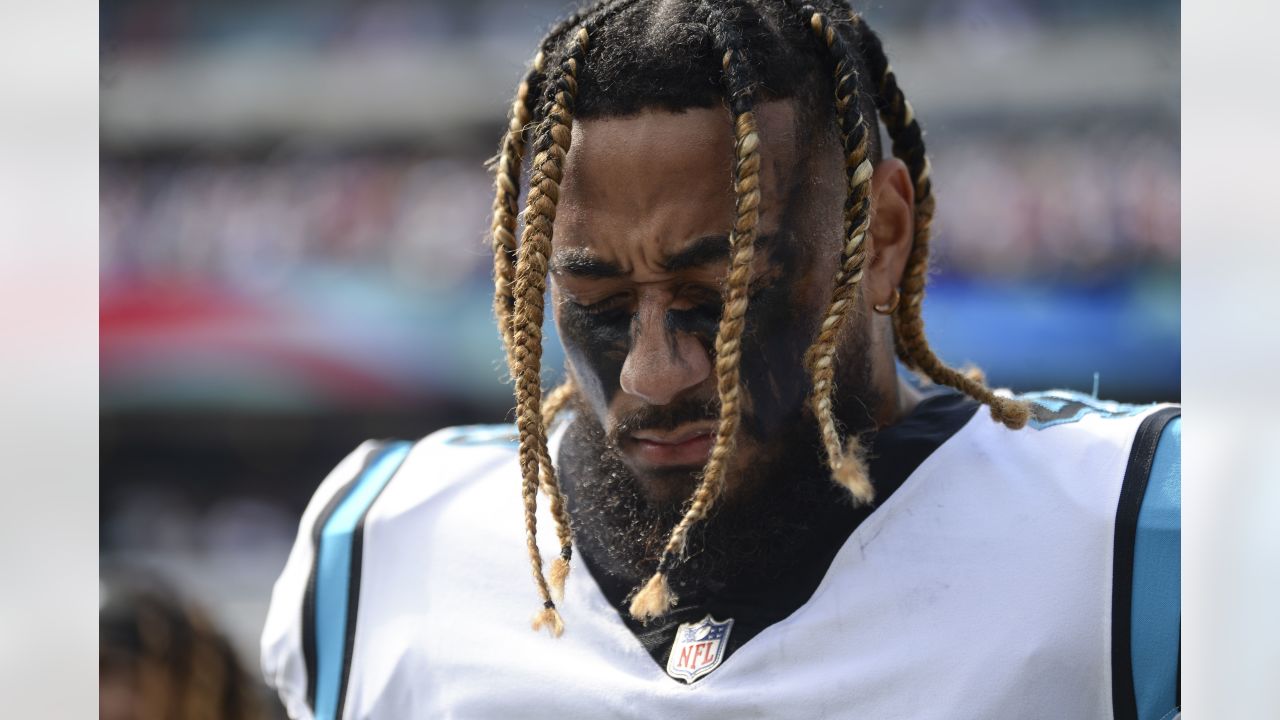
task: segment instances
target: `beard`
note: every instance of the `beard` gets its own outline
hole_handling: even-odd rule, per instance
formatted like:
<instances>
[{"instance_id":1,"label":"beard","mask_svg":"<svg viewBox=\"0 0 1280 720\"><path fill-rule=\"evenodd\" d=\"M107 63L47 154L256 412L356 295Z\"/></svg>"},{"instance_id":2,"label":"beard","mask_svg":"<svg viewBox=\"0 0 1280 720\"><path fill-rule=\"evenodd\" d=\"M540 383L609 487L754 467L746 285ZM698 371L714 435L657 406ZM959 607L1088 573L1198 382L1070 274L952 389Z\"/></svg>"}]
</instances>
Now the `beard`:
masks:
<instances>
[{"instance_id":1,"label":"beard","mask_svg":"<svg viewBox=\"0 0 1280 720\"><path fill-rule=\"evenodd\" d=\"M833 516L849 510L849 493L832 482L814 419L799 404L784 418L771 418L770 426L780 428L765 439L752 432L750 418L744 417L738 443L755 445L750 463L732 463L722 493L705 519L691 527L683 559L667 574L670 587L685 602L778 579L795 564L797 555L822 537L814 530L828 524ZM607 431L587 405L575 401L577 411L565 433L559 455L560 475L574 527L575 541L588 563L609 577L596 579L635 588L654 571L672 530L683 516L687 501L701 475L701 470L677 469L647 474L643 480L626 462L617 439L627 430L643 428L663 429L718 416L716 404L701 402L655 408L621 420L616 428ZM654 481L688 487L679 501L661 501L645 491ZM850 378L846 390L856 388L863 402L871 406L869 377ZM857 422L856 429L865 429L867 423Z\"/></svg>"}]
</instances>

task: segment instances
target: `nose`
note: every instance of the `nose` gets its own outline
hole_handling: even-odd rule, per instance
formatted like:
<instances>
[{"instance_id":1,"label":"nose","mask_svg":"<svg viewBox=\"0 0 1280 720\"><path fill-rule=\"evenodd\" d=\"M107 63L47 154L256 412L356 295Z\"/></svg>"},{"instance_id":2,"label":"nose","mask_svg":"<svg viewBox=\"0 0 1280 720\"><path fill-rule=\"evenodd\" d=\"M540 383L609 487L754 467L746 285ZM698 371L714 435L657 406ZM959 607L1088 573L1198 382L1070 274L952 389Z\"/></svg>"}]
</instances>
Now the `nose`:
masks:
<instances>
[{"instance_id":1,"label":"nose","mask_svg":"<svg viewBox=\"0 0 1280 720\"><path fill-rule=\"evenodd\" d=\"M642 399L650 405L666 405L686 390L702 383L710 375L711 363L707 351L697 338L687 333L673 331L666 324L666 306L662 302L643 303L633 321L631 347L621 369L620 386L624 392Z\"/></svg>"}]
</instances>

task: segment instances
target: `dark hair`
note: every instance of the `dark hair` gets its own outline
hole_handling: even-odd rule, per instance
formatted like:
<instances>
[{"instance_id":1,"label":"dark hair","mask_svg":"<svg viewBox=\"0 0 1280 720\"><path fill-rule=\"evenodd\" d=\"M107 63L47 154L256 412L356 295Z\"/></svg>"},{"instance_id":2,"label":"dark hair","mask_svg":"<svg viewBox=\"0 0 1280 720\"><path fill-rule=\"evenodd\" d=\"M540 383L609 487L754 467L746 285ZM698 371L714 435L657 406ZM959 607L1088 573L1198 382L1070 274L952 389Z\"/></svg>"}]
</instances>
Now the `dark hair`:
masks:
<instances>
[{"instance_id":1,"label":"dark hair","mask_svg":"<svg viewBox=\"0 0 1280 720\"><path fill-rule=\"evenodd\" d=\"M896 352L904 364L935 382L954 387L989 406L993 418L1013 429L1024 426L1029 416L1025 403L993 394L977 372L963 373L943 364L925 339L921 310L927 271L929 235L935 204L922 130L891 69L879 38L845 2L738 0L605 0L566 19L550 31L519 89L495 167L497 193L494 201L495 309L515 385L528 550L543 604L533 624L558 634L563 627L551 594L562 591L572 547L569 519L547 450L547 426L574 391L570 383L552 391L544 401L540 382L543 299L559 188L574 118L631 115L643 110L727 106L734 119L736 207L723 314L714 347L721 416L712 453L682 521L674 529L654 575L634 597L630 613L641 620L665 614L674 601L665 578L680 556L689 527L703 519L718 496L739 420L739 352L759 203L759 143L753 107L761 100L793 99L808 127L835 131L844 156L848 185L841 256L831 302L804 362L813 382L809 405L818 423L834 479L848 489L856 502L871 502L873 494L857 436L842 437L831 410L836 340L845 318L855 308L866 255L864 242L869 222L871 176L880 152L878 113L891 140L893 153L907 165L915 190L914 237L905 272L892 309ZM536 494L540 485L548 494L562 549L546 581L536 540ZM526 140L533 142L529 189L520 244L516 243L519 190Z\"/></svg>"},{"instance_id":2,"label":"dark hair","mask_svg":"<svg viewBox=\"0 0 1280 720\"><path fill-rule=\"evenodd\" d=\"M126 682L149 717L218 718L253 720L266 717L259 686L252 682L228 640L202 611L184 600L157 579L145 575L108 572L103 582L103 603L100 609L100 682Z\"/></svg>"}]
</instances>

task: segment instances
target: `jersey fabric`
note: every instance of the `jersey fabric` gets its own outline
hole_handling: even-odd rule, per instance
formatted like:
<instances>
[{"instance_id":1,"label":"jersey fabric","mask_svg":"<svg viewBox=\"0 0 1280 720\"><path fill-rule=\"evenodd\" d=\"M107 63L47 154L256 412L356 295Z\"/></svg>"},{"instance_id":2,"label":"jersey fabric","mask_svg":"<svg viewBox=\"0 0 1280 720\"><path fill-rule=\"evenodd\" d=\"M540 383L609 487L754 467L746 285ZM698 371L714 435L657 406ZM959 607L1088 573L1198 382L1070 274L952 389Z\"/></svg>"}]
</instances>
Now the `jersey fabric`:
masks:
<instances>
[{"instance_id":1,"label":"jersey fabric","mask_svg":"<svg viewBox=\"0 0 1280 720\"><path fill-rule=\"evenodd\" d=\"M1180 418L1176 406L1119 406L1069 392L1026 395L1038 407L1030 428L1011 432L959 396L928 399L901 425L923 433L881 432L871 447L877 488L891 465L901 477L892 492L855 520L832 516L833 545L801 591L762 591L774 609L702 606L657 630L634 626L619 609L624 597L588 563L575 562L560 609L567 629L560 639L531 631L529 621L539 602L529 579L514 432L510 426L451 428L417 442L365 443L329 474L303 516L299 537L274 591L262 642L263 671L293 718L838 718L1169 718L1177 711ZM550 515L542 508L539 526L541 547L558 548Z\"/></svg>"}]
</instances>

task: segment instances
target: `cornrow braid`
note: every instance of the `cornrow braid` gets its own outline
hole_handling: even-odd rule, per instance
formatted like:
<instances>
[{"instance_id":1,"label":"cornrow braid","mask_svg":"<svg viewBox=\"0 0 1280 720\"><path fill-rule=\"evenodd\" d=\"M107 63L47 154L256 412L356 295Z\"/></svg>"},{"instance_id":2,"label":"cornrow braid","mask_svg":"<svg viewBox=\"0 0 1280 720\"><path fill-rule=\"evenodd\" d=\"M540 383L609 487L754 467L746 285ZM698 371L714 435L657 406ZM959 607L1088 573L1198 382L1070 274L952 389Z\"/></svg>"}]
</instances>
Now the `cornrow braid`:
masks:
<instances>
[{"instance_id":1,"label":"cornrow braid","mask_svg":"<svg viewBox=\"0 0 1280 720\"><path fill-rule=\"evenodd\" d=\"M514 308L513 289L517 256L516 234L521 173L524 159L525 137L533 115L535 102L541 96L545 79L544 65L547 52L572 28L581 23L585 13L579 10L555 25L544 39L529 69L519 85L509 113L508 129L501 140L499 152L494 162L495 196L492 207L491 239L495 265L494 271L495 283L494 308L510 369L513 337L510 318Z\"/></svg>"},{"instance_id":2,"label":"cornrow braid","mask_svg":"<svg viewBox=\"0 0 1280 720\"><path fill-rule=\"evenodd\" d=\"M560 547L559 555L552 561L549 578L553 594L558 601L563 596L572 557L572 525L563 493L556 479L554 466L549 452L544 449L540 452L539 461L541 470L540 487L548 497ZM572 380L568 380L547 393L542 402L541 419L544 434L550 429L557 416L567 405L576 390Z\"/></svg>"},{"instance_id":3,"label":"cornrow braid","mask_svg":"<svg viewBox=\"0 0 1280 720\"><path fill-rule=\"evenodd\" d=\"M131 669L139 699L138 717L149 719L188 718L192 720L226 718L253 720L263 716L257 698L230 645L204 613L167 592L109 577L106 594L107 602L100 615L100 663L113 665L126 664Z\"/></svg>"},{"instance_id":4,"label":"cornrow braid","mask_svg":"<svg viewBox=\"0 0 1280 720\"><path fill-rule=\"evenodd\" d=\"M550 428L560 414L568 406L576 390L571 377L552 390L547 393L542 404L542 413L544 425Z\"/></svg>"},{"instance_id":5,"label":"cornrow braid","mask_svg":"<svg viewBox=\"0 0 1280 720\"><path fill-rule=\"evenodd\" d=\"M525 135L532 120L536 101L542 94L546 78L545 69L546 56L567 32L583 22L589 11L583 10L574 13L555 25L544 39L525 77L519 85L511 109L508 129L503 137L495 164L495 194L491 232L494 257L494 309L504 346L509 371L514 377L518 371L513 356L515 341L511 318L515 306L514 288L517 258L516 232L520 176L524 159ZM553 594L562 597L572 554L572 536L571 521L563 495L555 478L551 458L544 448L539 457L542 476L540 487L547 494L560 546L559 556L553 561L549 577ZM560 389L565 395L550 412L552 417L573 391L566 385ZM544 422L544 427L551 425L549 416Z\"/></svg>"},{"instance_id":6,"label":"cornrow braid","mask_svg":"<svg viewBox=\"0 0 1280 720\"><path fill-rule=\"evenodd\" d=\"M192 720L216 720L227 717L230 713L220 692L227 682L224 660L210 628L203 617L188 610L186 618L192 630L189 653L187 673L184 683L186 690L183 700L183 717Z\"/></svg>"},{"instance_id":7,"label":"cornrow braid","mask_svg":"<svg viewBox=\"0 0 1280 720\"><path fill-rule=\"evenodd\" d=\"M177 703L175 669L174 630L158 608L147 605L138 608L136 621L140 643L138 674L138 687L147 718L162 718L174 712Z\"/></svg>"},{"instance_id":8,"label":"cornrow braid","mask_svg":"<svg viewBox=\"0 0 1280 720\"><path fill-rule=\"evenodd\" d=\"M543 303L554 222L565 157L570 146L577 72L587 49L589 38L587 28L579 28L570 41L554 82L554 92L539 132L527 200L526 223L518 252L514 297L512 366L516 387L516 417L519 434L519 463L522 471L527 545L534 578L543 599L543 609L534 616L533 626L535 630L546 626L555 637L563 633L563 624L551 595L551 589L544 574L536 536L536 505L541 469L551 470L547 448L546 429L542 421L540 380Z\"/></svg>"},{"instance_id":9,"label":"cornrow braid","mask_svg":"<svg viewBox=\"0 0 1280 720\"><path fill-rule=\"evenodd\" d=\"M889 64L879 37L858 17L852 25L871 76L878 81L877 93L881 116L892 142L894 155L905 162L913 182L915 194L914 237L900 289L903 297L893 316L897 354L906 365L921 372L934 382L957 389L988 406L994 419L1015 430L1026 425L1031 412L1025 402L997 395L983 383L980 373L959 371L948 366L934 353L925 336L922 310L927 274L930 236L936 201L932 190L931 167L925 151L922 131L911 104L906 99Z\"/></svg>"},{"instance_id":10,"label":"cornrow braid","mask_svg":"<svg viewBox=\"0 0 1280 720\"><path fill-rule=\"evenodd\" d=\"M494 168L495 180L495 192L491 230L495 281L494 310L510 369L512 358L511 315L514 304L512 289L515 274L517 210L520 178L525 146L524 133L531 117L530 96L540 77L544 55L539 51L526 78L520 82L511 108L508 129L503 136Z\"/></svg>"},{"instance_id":11,"label":"cornrow braid","mask_svg":"<svg viewBox=\"0 0 1280 720\"><path fill-rule=\"evenodd\" d=\"M872 163L869 157L870 142L868 125L861 112L858 68L854 51L833 26L830 16L805 3L799 10L803 23L811 28L826 56L834 76L836 116L841 135L848 187L845 204L841 260L835 275L833 295L815 341L806 354L806 366L812 380L810 405L817 421L834 480L847 489L856 503L870 503L874 498L874 488L862 456L861 444L856 436L849 436L843 443L834 416L832 397L834 386L834 358L840 331L850 313L858 311L856 302L867 254L865 241L870 219Z\"/></svg>"},{"instance_id":12,"label":"cornrow braid","mask_svg":"<svg viewBox=\"0 0 1280 720\"><path fill-rule=\"evenodd\" d=\"M511 319L514 303L513 288L517 250L515 234L517 223L517 207L525 144L524 136L533 112L533 100L539 93L544 76L545 48L537 53L528 74L519 86L511 110L508 130L503 137L495 169L495 197L493 205L492 237L495 281L494 309L503 342L509 373L515 374L512 352L514 346ZM572 542L570 520L564 500L553 477L553 470L549 456L540 457L544 478L542 489L549 496L556 532L561 544L561 553L553 563L550 575L553 590L561 595L568 573ZM580 20L580 16L574 15L553 29L544 45L549 45Z\"/></svg>"},{"instance_id":13,"label":"cornrow braid","mask_svg":"<svg viewBox=\"0 0 1280 720\"><path fill-rule=\"evenodd\" d=\"M645 621L667 614L676 600L670 589L667 576L682 553L691 527L704 519L721 493L725 474L734 446L741 415L739 364L760 202L760 144L753 108L753 87L743 60L742 43L737 30L722 11L709 7L707 23L716 47L723 50L722 66L729 107L734 117L736 162L734 167L735 219L729 241L731 257L724 293L724 308L715 343L715 369L720 406L720 414L713 447L699 483L683 517L672 532L653 575L633 598L629 611L634 618Z\"/></svg>"},{"instance_id":14,"label":"cornrow braid","mask_svg":"<svg viewBox=\"0 0 1280 720\"><path fill-rule=\"evenodd\" d=\"M545 626L556 636L564 626L552 600L562 598L573 552L571 518L547 446L547 429L575 392L570 380L548 394L541 409L530 398L537 398L540 387L542 297L561 173L569 142L579 69L587 52L587 24L602 22L635 0L608 0L576 12L556 25L544 39L530 70L520 85L495 166L495 196L492 233L495 262L495 312L506 351L509 370L517 385L517 418L521 439L522 493L524 497L527 543L537 586L543 598L543 609L534 616L534 630ZM532 123L537 123L535 157L532 168L522 248L532 237L539 241L526 260L515 242L519 177L524 158L525 134ZM547 577L542 576L541 556L536 543L536 497L538 487L547 494L560 548ZM560 73L554 82L548 82L547 59L570 31L578 29L558 63ZM537 457L537 480L530 479L529 456ZM528 322L537 322L530 334ZM518 337L516 325L526 332ZM536 109L541 98L541 113Z\"/></svg>"}]
</instances>

